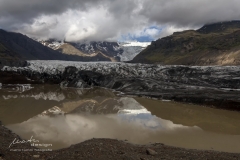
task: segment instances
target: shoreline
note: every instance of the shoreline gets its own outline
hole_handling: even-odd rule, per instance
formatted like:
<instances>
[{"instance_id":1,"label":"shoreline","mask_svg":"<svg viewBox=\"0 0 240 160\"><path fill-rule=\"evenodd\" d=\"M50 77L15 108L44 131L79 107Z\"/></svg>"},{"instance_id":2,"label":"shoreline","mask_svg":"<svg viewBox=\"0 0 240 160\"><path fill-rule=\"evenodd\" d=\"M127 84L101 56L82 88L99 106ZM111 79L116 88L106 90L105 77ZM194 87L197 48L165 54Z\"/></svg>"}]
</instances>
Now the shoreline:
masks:
<instances>
[{"instance_id":1,"label":"shoreline","mask_svg":"<svg viewBox=\"0 0 240 160\"><path fill-rule=\"evenodd\" d=\"M19 136L8 129L2 125L0 127L1 132L0 137L1 146L0 144L0 160L6 160L21 159L25 160L34 159L39 159L43 160L47 159L49 160L53 159L62 160L69 159L67 160L76 159L90 160L94 159L105 160L111 159L122 160L127 159L131 160L135 159L144 160L167 159L171 160L178 159L214 159L231 159L236 160L240 159L240 153L231 153L215 151L205 150L187 149L176 147L169 146L159 143L154 143L146 145L139 145L126 142L128 141L124 141L113 139L92 139L76 144L70 146L70 147L57 150L43 152L35 151L11 151L8 147L15 137L20 140L22 139ZM14 149L22 149L26 150L31 149L37 149L34 147L30 146L30 144L16 144L10 148Z\"/></svg>"},{"instance_id":2,"label":"shoreline","mask_svg":"<svg viewBox=\"0 0 240 160\"><path fill-rule=\"evenodd\" d=\"M0 80L1 88L8 85L36 85L57 85L60 87L69 88L73 88L86 89L93 87L98 87L107 89L112 90L120 96L124 96L139 97L146 98L163 101L169 101L182 103L187 104L201 105L205 107L227 110L233 111L240 112L240 98L236 95L240 94L240 89L232 90L226 90L215 88L210 89L206 87L200 90L195 88L190 90L184 89L170 89L151 91L144 91L134 90L134 83L131 88L127 89L123 88L118 88L106 86L85 86L82 88L77 87L79 86L71 86L73 85L66 86L62 86L58 83L42 83L36 80L30 80L24 76L22 76L13 72L9 72L11 73L0 71ZM16 76L16 79L13 79L12 76ZM1 78L4 79L2 84ZM132 81L131 79L126 81ZM8 81L11 83L6 83ZM128 83L131 85L131 82ZM139 84L140 85L143 83Z\"/></svg>"}]
</instances>

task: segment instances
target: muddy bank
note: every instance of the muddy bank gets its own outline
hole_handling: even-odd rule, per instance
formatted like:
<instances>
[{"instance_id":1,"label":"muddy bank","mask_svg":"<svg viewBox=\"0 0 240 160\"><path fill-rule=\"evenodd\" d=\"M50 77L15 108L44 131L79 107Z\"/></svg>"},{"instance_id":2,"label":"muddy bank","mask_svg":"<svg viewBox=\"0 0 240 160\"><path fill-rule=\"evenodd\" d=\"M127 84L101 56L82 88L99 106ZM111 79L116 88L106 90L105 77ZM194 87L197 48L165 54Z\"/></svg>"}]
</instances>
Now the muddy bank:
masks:
<instances>
[{"instance_id":1,"label":"muddy bank","mask_svg":"<svg viewBox=\"0 0 240 160\"><path fill-rule=\"evenodd\" d=\"M234 153L229 153L212 151L208 151L192 150L167 146L159 143L157 143L146 145L137 145L131 144L125 141L121 141L110 139L92 139L72 146L68 148L52 151L48 151L42 152L36 151L37 148L33 147L28 144L18 144L12 145L10 149L9 146L15 138L22 140L19 136L13 133L2 125L0 127L0 159L7 160L19 159L26 160L36 159L47 160L55 159L58 160L75 159L92 160L96 159L101 160L110 160L114 159L119 160L148 160L167 159L171 160L176 159L219 159L217 160L230 159L236 160L240 159L240 154ZM16 151L16 149L22 149L26 151ZM31 149L33 151L27 151Z\"/></svg>"}]
</instances>

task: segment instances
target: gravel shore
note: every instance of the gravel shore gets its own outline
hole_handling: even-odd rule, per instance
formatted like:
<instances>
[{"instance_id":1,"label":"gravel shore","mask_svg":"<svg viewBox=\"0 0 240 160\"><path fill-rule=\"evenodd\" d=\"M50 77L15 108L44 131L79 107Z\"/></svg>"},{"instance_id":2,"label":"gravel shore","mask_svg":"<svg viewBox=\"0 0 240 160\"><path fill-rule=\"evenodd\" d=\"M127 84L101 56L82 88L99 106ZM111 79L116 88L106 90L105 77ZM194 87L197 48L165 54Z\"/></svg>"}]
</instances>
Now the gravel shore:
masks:
<instances>
[{"instance_id":1,"label":"gravel shore","mask_svg":"<svg viewBox=\"0 0 240 160\"><path fill-rule=\"evenodd\" d=\"M9 146L15 138L22 140L19 136L12 132L1 124L0 129L0 160L53 160L73 160L77 159L84 160L144 160L157 160L161 159L170 160L177 160L181 159L192 160L202 160L204 159L209 160L213 159L222 160L231 159L236 160L240 160L240 153L230 153L211 151L206 151L187 149L180 148L167 146L163 144L158 143L146 145L139 145L131 144L126 141L122 141L111 139L93 139L74 145L73 145L68 148L52 151L44 152L34 151L36 149L28 144L15 144L9 148ZM13 151L17 149L26 150L32 149L33 151Z\"/></svg>"}]
</instances>

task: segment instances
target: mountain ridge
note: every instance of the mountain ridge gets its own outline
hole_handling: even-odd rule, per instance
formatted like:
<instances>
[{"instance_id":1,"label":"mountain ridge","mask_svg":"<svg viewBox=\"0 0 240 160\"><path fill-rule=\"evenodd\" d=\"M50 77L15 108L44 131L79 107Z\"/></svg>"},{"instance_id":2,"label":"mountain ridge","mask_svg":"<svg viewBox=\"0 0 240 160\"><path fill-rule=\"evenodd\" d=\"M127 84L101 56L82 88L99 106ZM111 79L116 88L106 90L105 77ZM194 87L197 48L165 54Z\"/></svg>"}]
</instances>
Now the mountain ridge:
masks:
<instances>
[{"instance_id":1,"label":"mountain ridge","mask_svg":"<svg viewBox=\"0 0 240 160\"><path fill-rule=\"evenodd\" d=\"M110 61L114 62L127 61L131 60L139 53L148 45L151 43L145 42L146 43L140 42L110 42L104 41L78 42L74 42L60 41L52 39L49 39L49 40L42 41L44 40L39 40L39 42L48 47L65 54L76 55L82 56L85 57L93 57L98 54L109 59Z\"/></svg>"},{"instance_id":2,"label":"mountain ridge","mask_svg":"<svg viewBox=\"0 0 240 160\"><path fill-rule=\"evenodd\" d=\"M45 40L38 40L30 38L20 33L10 32L1 29L0 32L0 67L1 68L6 65L9 66L22 66L22 64L26 64L25 60L54 60L77 61L82 61L86 62L95 61L109 61L114 62L123 61L121 59L130 60L137 54L145 48L141 46L143 44L133 44L139 46L128 46L125 52L123 45L117 42L105 42L103 41L99 42L79 43L73 42L57 41L53 39Z\"/></svg>"},{"instance_id":3,"label":"mountain ridge","mask_svg":"<svg viewBox=\"0 0 240 160\"><path fill-rule=\"evenodd\" d=\"M4 66L20 66L18 67L23 66L27 65L26 64L26 62L22 60L21 61L20 55L17 54L8 49L2 44L0 42L0 69Z\"/></svg>"},{"instance_id":4,"label":"mountain ridge","mask_svg":"<svg viewBox=\"0 0 240 160\"><path fill-rule=\"evenodd\" d=\"M56 60L77 61L109 61L111 60L105 57L100 54L97 54L96 57L85 57L80 56L76 55L68 55L54 50L46 46L45 46L38 42L20 33L10 32L1 29L0 32L0 43L3 47L1 48L4 48L9 51L8 53L12 52L7 56L12 55L13 55L17 56L19 61L28 60ZM3 54L4 50L1 53L3 56L4 52ZM14 59L14 56L12 56L12 59Z\"/></svg>"},{"instance_id":5,"label":"mountain ridge","mask_svg":"<svg viewBox=\"0 0 240 160\"><path fill-rule=\"evenodd\" d=\"M204 26L197 30L188 30L180 32L176 32L171 35L157 40L152 42L150 46L149 46L135 57L131 62L134 63L154 63L166 65L240 65L240 21L231 21L227 22L223 22L210 24Z\"/></svg>"}]
</instances>

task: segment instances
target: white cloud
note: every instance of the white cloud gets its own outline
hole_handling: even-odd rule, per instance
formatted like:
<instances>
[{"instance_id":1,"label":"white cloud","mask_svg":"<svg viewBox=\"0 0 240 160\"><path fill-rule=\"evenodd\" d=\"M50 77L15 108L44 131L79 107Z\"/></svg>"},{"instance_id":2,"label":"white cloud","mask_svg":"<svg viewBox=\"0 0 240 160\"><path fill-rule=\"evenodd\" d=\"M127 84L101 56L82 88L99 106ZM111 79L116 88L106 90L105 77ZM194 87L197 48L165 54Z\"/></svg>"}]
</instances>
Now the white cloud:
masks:
<instances>
[{"instance_id":1,"label":"white cloud","mask_svg":"<svg viewBox=\"0 0 240 160\"><path fill-rule=\"evenodd\" d=\"M51 38L64 39L75 41L86 39L89 40L117 40L123 35L131 34L137 36L152 36L154 39L164 35L171 33L176 30L181 30L187 28L193 28L198 27L206 23L239 19L240 15L240 11L238 7L240 4L240 0L216 0L210 3L208 0L156 0L83 0L42 0L41 2L29 0L0 0L0 25L3 29L20 32L32 36L44 39L45 38ZM151 26L156 26L160 27L165 26L161 35L156 28L148 28ZM145 32L143 28L147 28Z\"/></svg>"},{"instance_id":2,"label":"white cloud","mask_svg":"<svg viewBox=\"0 0 240 160\"><path fill-rule=\"evenodd\" d=\"M195 29L197 28L183 27L179 27L168 25L170 26L166 26L161 30L163 31L159 34L159 38L167 36L173 34L175 32L183 31L184 30Z\"/></svg>"},{"instance_id":3,"label":"white cloud","mask_svg":"<svg viewBox=\"0 0 240 160\"><path fill-rule=\"evenodd\" d=\"M73 41L90 40L118 40L121 35L126 33L130 31L135 32L142 29L143 24L140 23L143 21L133 21L128 15L122 16L122 20L116 19L106 8L102 7L94 7L87 12L79 10L70 10L59 15L43 15L35 18L33 23L29 25L29 24L22 25L22 27L20 27L15 31L26 33L28 36L42 39L55 38L61 40Z\"/></svg>"},{"instance_id":4,"label":"white cloud","mask_svg":"<svg viewBox=\"0 0 240 160\"><path fill-rule=\"evenodd\" d=\"M148 36L153 37L154 37L158 36L161 31L161 29L155 28L147 28L142 31L137 31L134 35L137 37L150 37Z\"/></svg>"}]
</instances>

